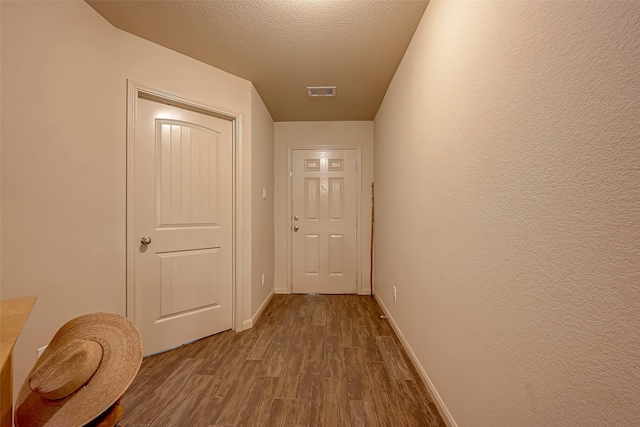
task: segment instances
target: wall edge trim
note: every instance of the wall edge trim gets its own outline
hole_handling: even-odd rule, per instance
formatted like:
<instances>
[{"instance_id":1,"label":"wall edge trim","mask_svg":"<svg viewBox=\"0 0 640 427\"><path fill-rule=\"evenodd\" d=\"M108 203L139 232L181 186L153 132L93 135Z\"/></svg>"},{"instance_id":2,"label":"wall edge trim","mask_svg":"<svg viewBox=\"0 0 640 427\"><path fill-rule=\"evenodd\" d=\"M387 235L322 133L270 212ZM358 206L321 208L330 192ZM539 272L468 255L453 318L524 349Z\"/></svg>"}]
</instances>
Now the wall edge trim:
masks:
<instances>
[{"instance_id":1,"label":"wall edge trim","mask_svg":"<svg viewBox=\"0 0 640 427\"><path fill-rule=\"evenodd\" d=\"M266 307L273 297L275 293L275 289L272 289L267 297L258 309L251 319L247 320L243 322L243 327L248 324L243 330L246 329L253 327L257 322L259 318L262 314Z\"/></svg>"},{"instance_id":2,"label":"wall edge trim","mask_svg":"<svg viewBox=\"0 0 640 427\"><path fill-rule=\"evenodd\" d=\"M456 423L437 390L419 361L413 350L401 331L387 308L377 294L373 294L375 299L382 309L386 316L388 316L389 323L400 340L411 361L418 372L423 382L427 388L445 423L450 427L459 427Z\"/></svg>"}]
</instances>

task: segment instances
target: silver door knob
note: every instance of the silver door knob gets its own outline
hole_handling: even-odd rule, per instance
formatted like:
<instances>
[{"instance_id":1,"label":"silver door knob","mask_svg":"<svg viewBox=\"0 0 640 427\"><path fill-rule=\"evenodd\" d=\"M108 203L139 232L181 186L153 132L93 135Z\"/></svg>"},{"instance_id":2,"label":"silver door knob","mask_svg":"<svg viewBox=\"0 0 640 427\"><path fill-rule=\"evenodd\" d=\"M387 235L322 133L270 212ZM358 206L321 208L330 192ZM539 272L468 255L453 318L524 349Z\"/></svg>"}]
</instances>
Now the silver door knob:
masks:
<instances>
[{"instance_id":1,"label":"silver door knob","mask_svg":"<svg viewBox=\"0 0 640 427\"><path fill-rule=\"evenodd\" d=\"M142 245L149 245L151 242L151 238L148 236L143 236L140 241Z\"/></svg>"},{"instance_id":2,"label":"silver door knob","mask_svg":"<svg viewBox=\"0 0 640 427\"><path fill-rule=\"evenodd\" d=\"M296 232L300 229L299 228L297 225L293 227L293 231Z\"/></svg>"},{"instance_id":3,"label":"silver door knob","mask_svg":"<svg viewBox=\"0 0 640 427\"><path fill-rule=\"evenodd\" d=\"M293 219L294 221L298 221L299 219L299 217L298 216L294 216Z\"/></svg>"}]
</instances>

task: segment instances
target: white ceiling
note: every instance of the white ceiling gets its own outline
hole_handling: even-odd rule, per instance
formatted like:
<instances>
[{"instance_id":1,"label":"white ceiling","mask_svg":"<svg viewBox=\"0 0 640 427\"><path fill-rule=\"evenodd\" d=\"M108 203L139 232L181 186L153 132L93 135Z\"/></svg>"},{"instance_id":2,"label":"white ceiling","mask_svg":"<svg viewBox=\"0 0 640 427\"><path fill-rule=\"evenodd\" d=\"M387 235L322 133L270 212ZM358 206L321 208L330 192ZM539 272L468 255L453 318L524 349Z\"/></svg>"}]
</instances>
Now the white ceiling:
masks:
<instances>
[{"instance_id":1,"label":"white ceiling","mask_svg":"<svg viewBox=\"0 0 640 427\"><path fill-rule=\"evenodd\" d=\"M88 4L116 27L253 82L275 121L373 120L385 93L427 5L427 1L387 0L295 0L263 1L254 0L144 1L120 0L86 0ZM337 86L337 98L308 98L306 86Z\"/></svg>"}]
</instances>

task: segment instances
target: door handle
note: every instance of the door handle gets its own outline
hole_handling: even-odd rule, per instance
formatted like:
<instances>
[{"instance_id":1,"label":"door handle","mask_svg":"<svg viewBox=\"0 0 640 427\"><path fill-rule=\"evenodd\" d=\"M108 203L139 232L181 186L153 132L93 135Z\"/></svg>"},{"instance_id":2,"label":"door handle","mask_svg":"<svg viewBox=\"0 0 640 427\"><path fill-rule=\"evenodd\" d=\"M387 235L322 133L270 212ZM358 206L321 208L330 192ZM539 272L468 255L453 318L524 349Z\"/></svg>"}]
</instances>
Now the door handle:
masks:
<instances>
[{"instance_id":1,"label":"door handle","mask_svg":"<svg viewBox=\"0 0 640 427\"><path fill-rule=\"evenodd\" d=\"M142 245L149 245L151 242L151 238L148 236L143 236L140 241Z\"/></svg>"},{"instance_id":2,"label":"door handle","mask_svg":"<svg viewBox=\"0 0 640 427\"><path fill-rule=\"evenodd\" d=\"M293 231L296 232L300 229L299 228L297 225L293 227Z\"/></svg>"}]
</instances>

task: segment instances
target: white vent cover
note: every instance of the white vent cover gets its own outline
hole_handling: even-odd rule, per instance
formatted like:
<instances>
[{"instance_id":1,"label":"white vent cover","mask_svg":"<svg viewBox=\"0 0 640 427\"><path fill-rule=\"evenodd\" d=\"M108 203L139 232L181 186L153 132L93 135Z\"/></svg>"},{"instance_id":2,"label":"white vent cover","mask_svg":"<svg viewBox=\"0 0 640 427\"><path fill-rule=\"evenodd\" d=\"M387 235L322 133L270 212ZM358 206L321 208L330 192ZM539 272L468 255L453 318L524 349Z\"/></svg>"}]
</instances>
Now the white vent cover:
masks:
<instances>
[{"instance_id":1,"label":"white vent cover","mask_svg":"<svg viewBox=\"0 0 640 427\"><path fill-rule=\"evenodd\" d=\"M307 92L309 97L335 97L337 91L335 86L322 86L320 87L307 87Z\"/></svg>"}]
</instances>

